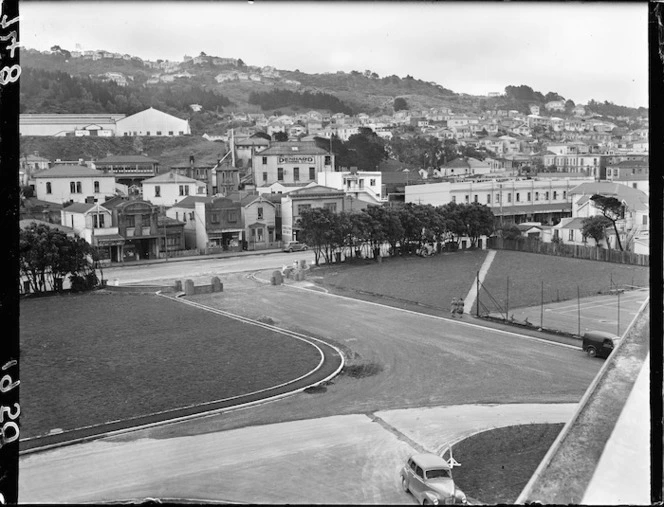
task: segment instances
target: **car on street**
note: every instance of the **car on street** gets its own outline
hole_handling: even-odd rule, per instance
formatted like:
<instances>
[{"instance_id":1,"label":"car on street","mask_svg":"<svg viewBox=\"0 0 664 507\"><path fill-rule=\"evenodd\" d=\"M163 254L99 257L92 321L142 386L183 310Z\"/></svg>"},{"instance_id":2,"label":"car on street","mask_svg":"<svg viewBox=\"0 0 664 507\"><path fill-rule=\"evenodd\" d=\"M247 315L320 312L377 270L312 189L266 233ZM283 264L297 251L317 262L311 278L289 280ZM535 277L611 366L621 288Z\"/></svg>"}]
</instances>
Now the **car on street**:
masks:
<instances>
[{"instance_id":1,"label":"car on street","mask_svg":"<svg viewBox=\"0 0 664 507\"><path fill-rule=\"evenodd\" d=\"M456 486L452 476L452 470L447 461L440 456L430 453L411 454L400 473L402 487L405 492L410 492L421 505L457 504L467 504L466 494Z\"/></svg>"},{"instance_id":2,"label":"car on street","mask_svg":"<svg viewBox=\"0 0 664 507\"><path fill-rule=\"evenodd\" d=\"M611 333L600 331L589 331L584 334L582 340L582 350L592 357L607 358L618 344L621 338Z\"/></svg>"},{"instance_id":3,"label":"car on street","mask_svg":"<svg viewBox=\"0 0 664 507\"><path fill-rule=\"evenodd\" d=\"M284 246L283 252L305 251L309 248L308 247L305 243L301 243L297 241L292 241L288 243Z\"/></svg>"}]
</instances>

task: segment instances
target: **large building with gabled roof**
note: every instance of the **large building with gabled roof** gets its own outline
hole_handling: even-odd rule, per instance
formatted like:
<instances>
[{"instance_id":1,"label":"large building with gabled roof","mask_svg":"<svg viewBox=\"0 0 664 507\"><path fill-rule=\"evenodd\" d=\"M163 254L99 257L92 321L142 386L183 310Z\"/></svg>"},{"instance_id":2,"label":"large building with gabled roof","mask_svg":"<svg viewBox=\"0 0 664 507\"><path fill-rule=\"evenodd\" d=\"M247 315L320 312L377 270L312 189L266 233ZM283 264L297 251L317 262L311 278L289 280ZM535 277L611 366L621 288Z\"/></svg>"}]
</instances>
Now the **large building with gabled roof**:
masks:
<instances>
[{"instance_id":1,"label":"large building with gabled roof","mask_svg":"<svg viewBox=\"0 0 664 507\"><path fill-rule=\"evenodd\" d=\"M334 172L334 154L322 148L317 147L313 142L288 142L274 142L267 148L253 156L252 163L252 171L255 185L264 187L276 182L283 183L305 184L317 181L317 172Z\"/></svg>"}]
</instances>

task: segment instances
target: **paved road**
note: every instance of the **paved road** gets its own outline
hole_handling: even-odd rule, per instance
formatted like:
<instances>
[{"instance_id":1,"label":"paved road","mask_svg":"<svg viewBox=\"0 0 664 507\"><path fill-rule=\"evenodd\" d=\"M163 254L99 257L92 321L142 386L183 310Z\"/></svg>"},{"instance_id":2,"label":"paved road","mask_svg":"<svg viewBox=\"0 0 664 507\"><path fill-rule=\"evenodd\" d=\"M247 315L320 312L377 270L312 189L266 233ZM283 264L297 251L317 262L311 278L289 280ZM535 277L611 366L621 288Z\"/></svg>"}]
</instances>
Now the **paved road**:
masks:
<instances>
[{"instance_id":1,"label":"paved road","mask_svg":"<svg viewBox=\"0 0 664 507\"><path fill-rule=\"evenodd\" d=\"M19 502L24 503L71 503L96 502L153 497L176 499L218 500L264 504L415 504L413 497L402 492L397 473L410 453L424 449L434 451L459 439L489 428L536 422L566 422L574 411L576 404L548 404L544 405L461 406L424 409L381 411L375 413L327 417L166 439L141 439L133 441L103 440L24 457L21 461Z\"/></svg>"},{"instance_id":2,"label":"paved road","mask_svg":"<svg viewBox=\"0 0 664 507\"><path fill-rule=\"evenodd\" d=\"M193 297L197 302L253 318L269 317L279 326L322 338L342 348L348 360L349 369L325 388L252 408L139 431L109 440L74 446L21 458L20 502L95 501L144 496L209 498L264 503L405 503L412 500L398 490L397 470L407 453L423 448L433 449L479 430L511 423L511 416L523 422L565 422L602 364L588 358L577 349L475 325L471 319L455 321L293 287L245 282L247 274L225 276L225 292ZM501 404L520 403L510 417L500 413ZM466 411L482 405L486 412L470 420ZM142 269L151 276L162 277L164 272ZM257 274L264 279L269 270Z\"/></svg>"}]
</instances>

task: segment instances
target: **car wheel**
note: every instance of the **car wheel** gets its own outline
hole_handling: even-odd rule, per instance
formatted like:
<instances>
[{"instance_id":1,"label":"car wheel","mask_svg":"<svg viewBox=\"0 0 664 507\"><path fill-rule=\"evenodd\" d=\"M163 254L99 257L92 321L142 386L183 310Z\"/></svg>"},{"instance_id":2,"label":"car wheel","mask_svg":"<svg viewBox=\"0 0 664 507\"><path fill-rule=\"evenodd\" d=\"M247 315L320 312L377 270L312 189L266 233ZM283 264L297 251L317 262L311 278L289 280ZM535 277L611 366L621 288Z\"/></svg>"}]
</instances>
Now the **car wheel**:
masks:
<instances>
[{"instance_id":1,"label":"car wheel","mask_svg":"<svg viewBox=\"0 0 664 507\"><path fill-rule=\"evenodd\" d=\"M402 477L402 483L401 481L402 487L403 491L407 493L409 492L408 484L407 481L405 477Z\"/></svg>"},{"instance_id":2,"label":"car wheel","mask_svg":"<svg viewBox=\"0 0 664 507\"><path fill-rule=\"evenodd\" d=\"M308 248L309 247L304 247L303 249L305 252Z\"/></svg>"},{"instance_id":3,"label":"car wheel","mask_svg":"<svg viewBox=\"0 0 664 507\"><path fill-rule=\"evenodd\" d=\"M587 349L587 353L589 357L596 357L597 353L597 352L595 348L596 347L590 346Z\"/></svg>"},{"instance_id":4,"label":"car wheel","mask_svg":"<svg viewBox=\"0 0 664 507\"><path fill-rule=\"evenodd\" d=\"M422 503L422 505L431 505L431 503L428 499L424 499Z\"/></svg>"}]
</instances>

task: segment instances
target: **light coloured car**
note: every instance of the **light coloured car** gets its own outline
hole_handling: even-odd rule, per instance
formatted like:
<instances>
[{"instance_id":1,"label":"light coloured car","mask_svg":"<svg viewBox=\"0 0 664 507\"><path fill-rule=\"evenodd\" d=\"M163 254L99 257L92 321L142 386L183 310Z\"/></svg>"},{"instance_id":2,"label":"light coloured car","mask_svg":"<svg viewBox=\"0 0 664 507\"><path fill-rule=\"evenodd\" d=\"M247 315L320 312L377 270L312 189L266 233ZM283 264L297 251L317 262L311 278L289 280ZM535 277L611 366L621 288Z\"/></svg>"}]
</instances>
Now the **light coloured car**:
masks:
<instances>
[{"instance_id":1,"label":"light coloured car","mask_svg":"<svg viewBox=\"0 0 664 507\"><path fill-rule=\"evenodd\" d=\"M309 248L308 247L305 243L301 243L297 241L291 241L284 247L283 251L288 252L301 251L305 251Z\"/></svg>"},{"instance_id":2,"label":"light coloured car","mask_svg":"<svg viewBox=\"0 0 664 507\"><path fill-rule=\"evenodd\" d=\"M452 469L446 460L437 455L429 453L422 453L411 455L400 472L402 487L405 492L410 492L421 505L457 504L467 504L466 495L456 486L452 477Z\"/></svg>"}]
</instances>

